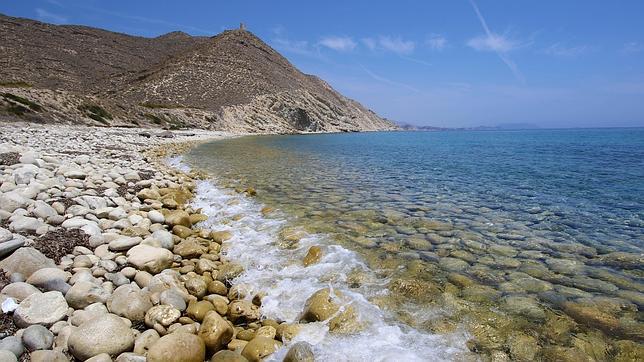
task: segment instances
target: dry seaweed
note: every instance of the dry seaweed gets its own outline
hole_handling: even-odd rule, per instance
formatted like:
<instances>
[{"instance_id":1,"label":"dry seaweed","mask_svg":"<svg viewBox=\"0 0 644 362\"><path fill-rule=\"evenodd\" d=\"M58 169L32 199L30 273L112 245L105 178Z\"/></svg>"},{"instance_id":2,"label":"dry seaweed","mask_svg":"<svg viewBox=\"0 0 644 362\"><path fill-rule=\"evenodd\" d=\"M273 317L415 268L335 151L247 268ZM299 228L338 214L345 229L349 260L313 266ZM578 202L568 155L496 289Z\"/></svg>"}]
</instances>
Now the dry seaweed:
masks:
<instances>
[{"instance_id":1,"label":"dry seaweed","mask_svg":"<svg viewBox=\"0 0 644 362\"><path fill-rule=\"evenodd\" d=\"M5 153L0 153L0 165L9 166L20 163L19 159L21 155L17 152L7 152Z\"/></svg>"},{"instance_id":2,"label":"dry seaweed","mask_svg":"<svg viewBox=\"0 0 644 362\"><path fill-rule=\"evenodd\" d=\"M38 250L46 256L54 260L58 264L63 256L71 254L75 246L90 247L89 240L89 236L85 234L82 230L76 229L57 229L59 230L50 231L35 240L33 247Z\"/></svg>"}]
</instances>

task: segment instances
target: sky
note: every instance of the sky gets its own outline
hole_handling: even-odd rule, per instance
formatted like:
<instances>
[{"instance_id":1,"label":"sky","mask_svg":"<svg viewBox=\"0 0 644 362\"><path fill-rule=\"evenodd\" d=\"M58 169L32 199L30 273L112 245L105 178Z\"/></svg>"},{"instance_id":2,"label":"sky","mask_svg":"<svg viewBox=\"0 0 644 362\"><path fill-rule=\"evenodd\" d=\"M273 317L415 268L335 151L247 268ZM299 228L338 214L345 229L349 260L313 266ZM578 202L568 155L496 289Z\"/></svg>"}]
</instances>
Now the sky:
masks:
<instances>
[{"instance_id":1,"label":"sky","mask_svg":"<svg viewBox=\"0 0 644 362\"><path fill-rule=\"evenodd\" d=\"M193 35L214 35L226 29L238 28L240 22L287 58L303 72L318 75L343 94L358 101L383 116L398 122L441 127L470 127L517 123L532 124L545 128L562 127L623 127L644 126L644 0L416 0L379 1L367 0L284 1L238 0L233 1L83 0L5 0L0 3L0 13L58 24L79 24L151 38L177 29Z\"/></svg>"}]
</instances>

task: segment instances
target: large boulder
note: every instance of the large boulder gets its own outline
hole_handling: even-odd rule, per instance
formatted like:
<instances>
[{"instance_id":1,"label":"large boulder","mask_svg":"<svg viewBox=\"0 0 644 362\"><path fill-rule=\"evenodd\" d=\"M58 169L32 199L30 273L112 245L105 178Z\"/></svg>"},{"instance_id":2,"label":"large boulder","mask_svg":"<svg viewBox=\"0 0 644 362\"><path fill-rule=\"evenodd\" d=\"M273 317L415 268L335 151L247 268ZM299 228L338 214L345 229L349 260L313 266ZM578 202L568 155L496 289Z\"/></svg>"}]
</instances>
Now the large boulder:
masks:
<instances>
[{"instance_id":1,"label":"large boulder","mask_svg":"<svg viewBox=\"0 0 644 362\"><path fill-rule=\"evenodd\" d=\"M106 353L112 356L116 356L123 352L130 351L134 345L134 335L132 331L124 321L119 317L113 314L104 314L85 322L71 332L68 341L68 348L74 357L81 360L85 360L102 353Z\"/></svg>"},{"instance_id":2,"label":"large boulder","mask_svg":"<svg viewBox=\"0 0 644 362\"><path fill-rule=\"evenodd\" d=\"M202 362L205 358L205 345L203 340L197 336L187 333L173 333L162 337L150 347L147 357L148 362L180 361L185 362Z\"/></svg>"},{"instance_id":3,"label":"large boulder","mask_svg":"<svg viewBox=\"0 0 644 362\"><path fill-rule=\"evenodd\" d=\"M10 274L19 273L28 278L36 271L43 268L50 268L57 267L53 260L47 257L37 250L31 247L22 247L17 250L11 255L0 262L0 269L1 269Z\"/></svg>"},{"instance_id":4,"label":"large boulder","mask_svg":"<svg viewBox=\"0 0 644 362\"><path fill-rule=\"evenodd\" d=\"M30 325L39 324L49 326L63 319L66 315L68 309L68 305L61 292L55 291L49 291L51 292L33 294L23 300L14 312L14 320L19 327L26 327Z\"/></svg>"},{"instance_id":5,"label":"large boulder","mask_svg":"<svg viewBox=\"0 0 644 362\"><path fill-rule=\"evenodd\" d=\"M128 261L139 269L147 271L153 274L159 273L165 269L169 268L172 264L173 258L173 254L168 250L163 248L159 248L147 245L137 245L129 250L127 253Z\"/></svg>"},{"instance_id":6,"label":"large boulder","mask_svg":"<svg viewBox=\"0 0 644 362\"><path fill-rule=\"evenodd\" d=\"M233 328L231 324L224 319L215 311L209 311L206 315L199 329L198 335L204 342L209 351L214 352L221 350L232 340L233 334Z\"/></svg>"},{"instance_id":7,"label":"large boulder","mask_svg":"<svg viewBox=\"0 0 644 362\"><path fill-rule=\"evenodd\" d=\"M143 321L145 317L146 312L153 306L151 301L149 292L141 290L137 285L127 284L117 288L107 302L107 307L110 312L134 321Z\"/></svg>"}]
</instances>

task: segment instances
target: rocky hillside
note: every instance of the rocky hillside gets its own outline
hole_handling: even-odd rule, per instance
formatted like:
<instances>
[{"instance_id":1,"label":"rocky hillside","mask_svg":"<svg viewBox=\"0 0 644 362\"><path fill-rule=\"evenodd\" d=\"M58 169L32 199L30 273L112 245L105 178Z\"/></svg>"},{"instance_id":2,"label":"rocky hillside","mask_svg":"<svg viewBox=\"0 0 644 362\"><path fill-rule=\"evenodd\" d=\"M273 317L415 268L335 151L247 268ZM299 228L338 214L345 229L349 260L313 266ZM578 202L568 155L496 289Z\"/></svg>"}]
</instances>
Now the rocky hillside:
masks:
<instances>
[{"instance_id":1,"label":"rocky hillside","mask_svg":"<svg viewBox=\"0 0 644 362\"><path fill-rule=\"evenodd\" d=\"M0 50L3 55L0 59L0 117L4 120L114 126L153 126L173 129L191 127L238 132L280 133L285 132L325 132L396 129L394 124L380 117L360 104L341 95L319 78L301 73L285 58L250 32L243 30L226 31L214 37L194 37L178 31L154 38L137 37L81 26L60 26L0 15Z\"/></svg>"}]
</instances>

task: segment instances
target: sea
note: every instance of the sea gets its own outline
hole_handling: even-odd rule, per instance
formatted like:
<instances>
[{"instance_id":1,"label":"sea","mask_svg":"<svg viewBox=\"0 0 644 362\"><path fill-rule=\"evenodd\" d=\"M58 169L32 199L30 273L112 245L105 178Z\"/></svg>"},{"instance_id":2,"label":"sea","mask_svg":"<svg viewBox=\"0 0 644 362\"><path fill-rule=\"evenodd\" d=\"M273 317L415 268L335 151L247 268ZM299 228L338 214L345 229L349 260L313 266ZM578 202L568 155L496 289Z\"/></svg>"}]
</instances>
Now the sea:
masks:
<instances>
[{"instance_id":1,"label":"sea","mask_svg":"<svg viewBox=\"0 0 644 362\"><path fill-rule=\"evenodd\" d=\"M515 359L547 359L573 356L607 360L625 356L641 356L644 337L644 200L644 128L625 129L576 129L489 131L386 132L296 135L244 136L202 144L180 158L170 160L171 164L204 172L209 176L198 184L194 205L210 217L203 227L233 232L233 238L224 244L225 258L243 265L246 271L234 281L263 296L261 309L265 317L290 323L299 322L307 299L322 287L340 292L358 312L356 328L337 334L324 322L306 323L292 342L309 341L319 361L409 361ZM318 262L305 267L302 261L312 245L320 247L323 254ZM289 345L270 357L280 362Z\"/></svg>"}]
</instances>

